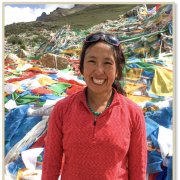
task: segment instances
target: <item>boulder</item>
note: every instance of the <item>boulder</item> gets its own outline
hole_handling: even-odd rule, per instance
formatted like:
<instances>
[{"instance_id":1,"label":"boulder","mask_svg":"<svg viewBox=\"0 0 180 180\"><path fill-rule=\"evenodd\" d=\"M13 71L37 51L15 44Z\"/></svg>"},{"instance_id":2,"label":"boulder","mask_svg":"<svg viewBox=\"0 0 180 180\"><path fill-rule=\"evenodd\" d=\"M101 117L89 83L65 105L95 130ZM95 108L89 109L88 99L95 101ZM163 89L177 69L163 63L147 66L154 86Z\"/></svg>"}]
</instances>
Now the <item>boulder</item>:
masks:
<instances>
[{"instance_id":1,"label":"boulder","mask_svg":"<svg viewBox=\"0 0 180 180\"><path fill-rule=\"evenodd\" d=\"M20 49L18 53L18 57L21 58L25 57L23 56L28 56L28 51L27 53L24 49Z\"/></svg>"},{"instance_id":2,"label":"boulder","mask_svg":"<svg viewBox=\"0 0 180 180\"><path fill-rule=\"evenodd\" d=\"M11 53L7 55L5 60L14 61L15 62L18 58L18 56L14 54Z\"/></svg>"},{"instance_id":3,"label":"boulder","mask_svg":"<svg viewBox=\"0 0 180 180\"><path fill-rule=\"evenodd\" d=\"M62 55L57 55L50 53L48 53L40 57L39 62L38 60L38 64L40 64L42 66L46 67L53 68L61 70L62 69L66 69L68 67L69 63L69 62L66 57L65 57Z\"/></svg>"}]
</instances>

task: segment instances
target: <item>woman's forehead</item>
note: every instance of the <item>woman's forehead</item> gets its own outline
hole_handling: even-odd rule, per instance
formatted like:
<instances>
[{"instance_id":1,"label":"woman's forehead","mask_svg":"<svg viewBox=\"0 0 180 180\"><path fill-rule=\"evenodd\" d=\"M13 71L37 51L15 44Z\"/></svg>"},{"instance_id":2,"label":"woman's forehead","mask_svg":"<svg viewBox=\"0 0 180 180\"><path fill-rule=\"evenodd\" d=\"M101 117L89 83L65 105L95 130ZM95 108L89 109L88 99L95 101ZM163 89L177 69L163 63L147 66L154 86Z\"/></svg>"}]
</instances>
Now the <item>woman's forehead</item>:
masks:
<instances>
[{"instance_id":1,"label":"woman's forehead","mask_svg":"<svg viewBox=\"0 0 180 180\"><path fill-rule=\"evenodd\" d=\"M114 50L115 49L112 49L111 45L107 43L103 42L97 42L97 43L87 48L85 52L85 57L96 56L101 56L106 58L110 57L108 58L112 57L110 58L114 57L115 59L115 54L116 54Z\"/></svg>"},{"instance_id":2,"label":"woman's forehead","mask_svg":"<svg viewBox=\"0 0 180 180\"><path fill-rule=\"evenodd\" d=\"M98 53L98 51L102 51L107 52L112 54L112 50L111 45L107 44L109 43L101 42L96 42L98 43L91 45L93 46L90 46L87 48L85 53L87 54L90 53Z\"/></svg>"}]
</instances>

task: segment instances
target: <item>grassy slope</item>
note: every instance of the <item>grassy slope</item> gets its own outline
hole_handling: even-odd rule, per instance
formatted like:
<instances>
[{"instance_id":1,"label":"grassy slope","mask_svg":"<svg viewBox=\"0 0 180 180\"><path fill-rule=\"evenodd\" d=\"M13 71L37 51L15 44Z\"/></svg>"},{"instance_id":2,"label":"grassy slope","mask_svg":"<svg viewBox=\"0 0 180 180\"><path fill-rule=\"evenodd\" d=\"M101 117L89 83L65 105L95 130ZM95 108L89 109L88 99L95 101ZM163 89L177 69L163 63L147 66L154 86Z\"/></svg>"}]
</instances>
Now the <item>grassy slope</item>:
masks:
<instances>
[{"instance_id":1,"label":"grassy slope","mask_svg":"<svg viewBox=\"0 0 180 180\"><path fill-rule=\"evenodd\" d=\"M59 20L48 22L37 22L35 21L23 23L17 23L5 26L5 36L7 36L13 34L17 34L24 33L28 31L32 31L32 28L40 29L55 30L61 29L64 25L68 24L70 25L72 29L86 29L103 22L106 20L116 20L120 17L118 16L124 14L139 4L104 4L100 4L89 8L66 16L58 19ZM146 6L148 9L158 4L150 4Z\"/></svg>"}]
</instances>

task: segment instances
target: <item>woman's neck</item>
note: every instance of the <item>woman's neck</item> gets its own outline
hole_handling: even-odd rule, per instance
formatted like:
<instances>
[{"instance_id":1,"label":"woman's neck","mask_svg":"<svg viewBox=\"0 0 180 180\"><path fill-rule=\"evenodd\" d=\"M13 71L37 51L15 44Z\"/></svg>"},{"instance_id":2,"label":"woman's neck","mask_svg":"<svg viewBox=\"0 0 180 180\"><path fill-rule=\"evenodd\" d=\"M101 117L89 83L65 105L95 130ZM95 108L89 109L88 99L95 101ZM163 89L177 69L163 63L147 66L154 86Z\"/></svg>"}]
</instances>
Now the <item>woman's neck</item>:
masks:
<instances>
[{"instance_id":1,"label":"woman's neck","mask_svg":"<svg viewBox=\"0 0 180 180\"><path fill-rule=\"evenodd\" d=\"M87 87L87 99L90 106L95 112L98 112L104 110L110 101L111 99L112 93L112 89L109 90L109 91L102 93L95 93L89 89Z\"/></svg>"}]
</instances>

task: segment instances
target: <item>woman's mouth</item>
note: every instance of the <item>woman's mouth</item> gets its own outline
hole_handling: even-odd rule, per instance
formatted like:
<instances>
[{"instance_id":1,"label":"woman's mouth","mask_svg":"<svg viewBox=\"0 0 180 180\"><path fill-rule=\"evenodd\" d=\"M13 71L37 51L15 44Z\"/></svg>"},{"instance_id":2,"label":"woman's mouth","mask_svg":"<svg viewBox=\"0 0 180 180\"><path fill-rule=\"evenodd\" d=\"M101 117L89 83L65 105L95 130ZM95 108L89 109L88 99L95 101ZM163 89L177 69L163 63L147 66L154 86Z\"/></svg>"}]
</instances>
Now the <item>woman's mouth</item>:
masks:
<instances>
[{"instance_id":1,"label":"woman's mouth","mask_svg":"<svg viewBox=\"0 0 180 180\"><path fill-rule=\"evenodd\" d=\"M106 79L101 80L99 79L92 78L93 83L100 85L102 85L105 81Z\"/></svg>"}]
</instances>

